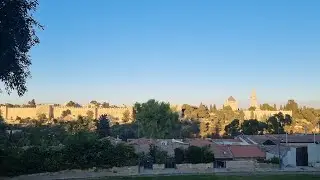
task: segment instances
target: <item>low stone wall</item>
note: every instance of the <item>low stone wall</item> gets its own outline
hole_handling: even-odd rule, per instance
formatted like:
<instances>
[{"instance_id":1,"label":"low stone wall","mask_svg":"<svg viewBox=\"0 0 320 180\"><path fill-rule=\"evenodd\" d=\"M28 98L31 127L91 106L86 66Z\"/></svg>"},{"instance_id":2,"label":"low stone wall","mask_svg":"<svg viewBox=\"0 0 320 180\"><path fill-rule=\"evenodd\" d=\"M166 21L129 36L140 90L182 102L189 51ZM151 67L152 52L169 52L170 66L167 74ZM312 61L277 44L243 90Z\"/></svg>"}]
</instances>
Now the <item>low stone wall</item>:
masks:
<instances>
[{"instance_id":1,"label":"low stone wall","mask_svg":"<svg viewBox=\"0 0 320 180\"><path fill-rule=\"evenodd\" d=\"M213 163L210 163L206 164L178 164L177 163L176 168L165 168L164 164L155 164L154 163L152 171L151 169L145 169L141 168L141 173L150 174L161 174L180 173L205 173L214 172Z\"/></svg>"},{"instance_id":2,"label":"low stone wall","mask_svg":"<svg viewBox=\"0 0 320 180\"><path fill-rule=\"evenodd\" d=\"M241 160L237 161L227 161L226 164L226 168L229 169L242 169L250 171L253 171L255 169L256 163L255 161L250 161Z\"/></svg>"},{"instance_id":3,"label":"low stone wall","mask_svg":"<svg viewBox=\"0 0 320 180\"><path fill-rule=\"evenodd\" d=\"M251 163L254 161L249 161L249 163L242 161L227 161L228 168L213 168L213 163L203 164L177 164L177 169L166 169L164 164L153 164L153 170L144 169L143 167L140 167L140 172L138 166L115 167L108 169L103 169L93 168L85 170L68 170L57 172L44 173L28 175L18 176L9 180L42 180L65 179L70 179L95 178L109 176L128 176L141 175L178 174L206 174L219 173L242 172L268 172L277 171L277 169L268 168L270 164L262 163ZM251 165L255 165L256 168L247 168Z\"/></svg>"},{"instance_id":4,"label":"low stone wall","mask_svg":"<svg viewBox=\"0 0 320 180\"><path fill-rule=\"evenodd\" d=\"M279 168L279 165L278 164L264 163L256 163L256 167L255 168L271 169L275 169Z\"/></svg>"}]
</instances>

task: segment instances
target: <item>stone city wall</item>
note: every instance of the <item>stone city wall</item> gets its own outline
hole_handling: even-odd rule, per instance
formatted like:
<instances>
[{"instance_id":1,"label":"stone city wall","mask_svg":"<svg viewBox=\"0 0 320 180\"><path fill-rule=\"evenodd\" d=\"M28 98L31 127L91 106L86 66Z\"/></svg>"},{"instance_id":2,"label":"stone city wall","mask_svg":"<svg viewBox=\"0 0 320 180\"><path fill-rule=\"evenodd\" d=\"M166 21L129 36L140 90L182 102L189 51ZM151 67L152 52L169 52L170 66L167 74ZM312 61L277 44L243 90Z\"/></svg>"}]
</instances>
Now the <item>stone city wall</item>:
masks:
<instances>
[{"instance_id":1,"label":"stone city wall","mask_svg":"<svg viewBox=\"0 0 320 180\"><path fill-rule=\"evenodd\" d=\"M13 120L18 118L18 117L22 118L24 117L37 118L37 112L36 108L29 108L25 107L27 108L8 108L7 111L7 115L6 119Z\"/></svg>"},{"instance_id":2,"label":"stone city wall","mask_svg":"<svg viewBox=\"0 0 320 180\"><path fill-rule=\"evenodd\" d=\"M104 114L106 114L110 115L115 118L118 119L117 122L121 123L122 118L123 120L123 115L125 111L129 111L130 120L132 118L133 108L131 107L129 108L97 108L97 117L99 117Z\"/></svg>"},{"instance_id":3,"label":"stone city wall","mask_svg":"<svg viewBox=\"0 0 320 180\"><path fill-rule=\"evenodd\" d=\"M91 111L94 115L96 108L89 108L83 107L85 108L79 107L54 107L53 110L53 116L54 114L53 118L58 119L61 117L63 112L69 110L71 111L71 116L74 116L72 117L77 118L79 116L87 116L88 112Z\"/></svg>"},{"instance_id":4,"label":"stone city wall","mask_svg":"<svg viewBox=\"0 0 320 180\"><path fill-rule=\"evenodd\" d=\"M71 112L71 116L75 118L75 119L79 116L87 116L87 115L90 110L93 114L93 117L96 118L100 117L102 114L106 114L114 118L118 119L117 122L121 123L123 116L124 111L129 111L129 115L130 119L132 118L133 108L131 107L109 108L101 108L79 107L70 107L60 106L56 107L51 105L40 105L32 108L28 107L20 107L16 108L16 107L1 106L0 109L0 115L6 120L16 120L18 117L24 119L26 118L37 119L40 114L44 114L47 118L52 119L52 118L59 119L61 116L63 111L70 110Z\"/></svg>"}]
</instances>

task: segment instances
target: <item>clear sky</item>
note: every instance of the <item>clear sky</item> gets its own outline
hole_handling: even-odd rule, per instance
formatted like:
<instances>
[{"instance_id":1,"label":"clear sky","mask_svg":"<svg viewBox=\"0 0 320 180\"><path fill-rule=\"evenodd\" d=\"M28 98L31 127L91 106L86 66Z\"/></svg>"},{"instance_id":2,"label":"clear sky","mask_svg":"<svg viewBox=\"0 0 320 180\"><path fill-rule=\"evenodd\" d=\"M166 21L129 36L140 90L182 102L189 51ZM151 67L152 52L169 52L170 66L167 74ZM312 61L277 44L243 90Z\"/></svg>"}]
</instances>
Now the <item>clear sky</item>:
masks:
<instances>
[{"instance_id":1,"label":"clear sky","mask_svg":"<svg viewBox=\"0 0 320 180\"><path fill-rule=\"evenodd\" d=\"M151 98L178 103L200 104L200 102L221 104L231 95L246 106L252 89L256 89L259 102L284 102L291 98L307 103L319 102L320 88L319 82L320 72L320 0L266 0L262 1L252 0L106 0L39 0L40 4L36 17L45 26L45 30L39 33L41 44L34 48L31 53L33 64L31 68L32 78L28 82L28 91L23 98L18 98L15 92L10 96L1 93L1 100L16 103L22 103L34 98L39 103L62 103L69 100L85 103L91 100L106 101L116 104L130 104L136 101L144 101Z\"/></svg>"}]
</instances>

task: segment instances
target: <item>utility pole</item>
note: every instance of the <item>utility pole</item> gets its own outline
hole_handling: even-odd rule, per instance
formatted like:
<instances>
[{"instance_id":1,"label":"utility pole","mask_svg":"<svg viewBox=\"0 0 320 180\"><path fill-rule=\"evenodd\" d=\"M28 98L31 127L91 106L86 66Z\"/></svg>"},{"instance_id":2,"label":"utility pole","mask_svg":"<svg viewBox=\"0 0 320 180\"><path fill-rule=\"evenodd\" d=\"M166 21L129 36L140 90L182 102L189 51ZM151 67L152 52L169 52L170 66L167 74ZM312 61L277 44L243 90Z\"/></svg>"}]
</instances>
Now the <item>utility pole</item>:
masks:
<instances>
[{"instance_id":1,"label":"utility pole","mask_svg":"<svg viewBox=\"0 0 320 180\"><path fill-rule=\"evenodd\" d=\"M138 160L138 174L140 174L140 169L141 161L141 157L139 157ZM138 141L139 143L139 121L137 121L137 125L138 125L137 129L138 135L137 134Z\"/></svg>"},{"instance_id":2,"label":"utility pole","mask_svg":"<svg viewBox=\"0 0 320 180\"><path fill-rule=\"evenodd\" d=\"M280 132L280 127L281 123L279 119L277 117L278 125L278 152L279 166L280 171L281 169L281 162L282 164L281 159L281 152L279 151L281 151L280 147L281 143Z\"/></svg>"}]
</instances>

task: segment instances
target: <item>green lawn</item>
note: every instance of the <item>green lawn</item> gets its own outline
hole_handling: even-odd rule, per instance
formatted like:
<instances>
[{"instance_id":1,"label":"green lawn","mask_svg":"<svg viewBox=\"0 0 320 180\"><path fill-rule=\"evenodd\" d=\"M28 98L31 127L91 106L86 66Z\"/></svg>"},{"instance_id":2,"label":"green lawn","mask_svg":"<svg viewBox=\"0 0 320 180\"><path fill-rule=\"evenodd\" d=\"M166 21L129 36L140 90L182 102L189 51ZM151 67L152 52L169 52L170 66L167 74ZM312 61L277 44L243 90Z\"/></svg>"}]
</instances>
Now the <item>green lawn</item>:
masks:
<instances>
[{"instance_id":1,"label":"green lawn","mask_svg":"<svg viewBox=\"0 0 320 180\"><path fill-rule=\"evenodd\" d=\"M147 177L114 177L102 178L98 180L192 180L196 179L207 180L320 180L320 176L312 175L273 175L267 176L269 175L264 175L258 176L260 175L248 176L222 176L202 175L198 175L194 176L167 176Z\"/></svg>"}]
</instances>

